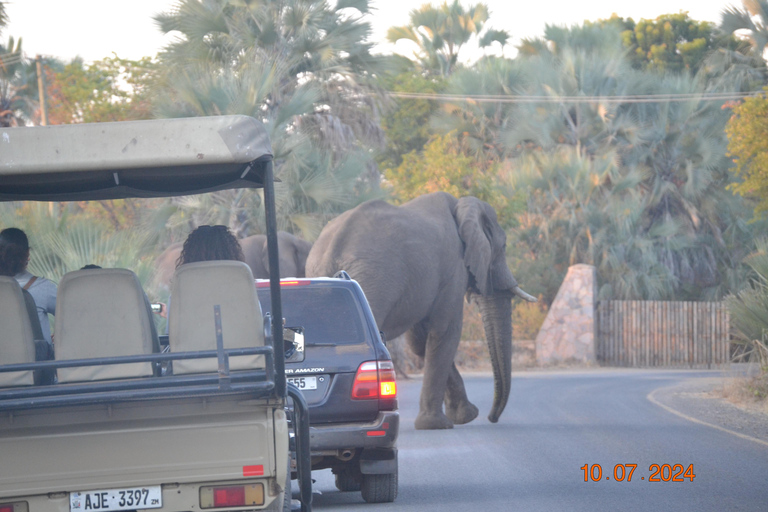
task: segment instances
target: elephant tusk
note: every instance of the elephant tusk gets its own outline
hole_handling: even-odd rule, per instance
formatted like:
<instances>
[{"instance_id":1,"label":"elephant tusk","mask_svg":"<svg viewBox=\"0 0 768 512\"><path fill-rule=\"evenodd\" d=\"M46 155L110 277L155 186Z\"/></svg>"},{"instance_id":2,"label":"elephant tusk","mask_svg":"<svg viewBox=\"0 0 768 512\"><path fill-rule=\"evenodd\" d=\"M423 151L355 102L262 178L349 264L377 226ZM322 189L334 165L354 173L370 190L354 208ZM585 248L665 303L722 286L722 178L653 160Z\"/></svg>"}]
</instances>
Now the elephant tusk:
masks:
<instances>
[{"instance_id":1,"label":"elephant tusk","mask_svg":"<svg viewBox=\"0 0 768 512\"><path fill-rule=\"evenodd\" d=\"M522 290L519 286L515 286L512 291L516 295L525 300L529 302L538 302L538 299L534 297Z\"/></svg>"}]
</instances>

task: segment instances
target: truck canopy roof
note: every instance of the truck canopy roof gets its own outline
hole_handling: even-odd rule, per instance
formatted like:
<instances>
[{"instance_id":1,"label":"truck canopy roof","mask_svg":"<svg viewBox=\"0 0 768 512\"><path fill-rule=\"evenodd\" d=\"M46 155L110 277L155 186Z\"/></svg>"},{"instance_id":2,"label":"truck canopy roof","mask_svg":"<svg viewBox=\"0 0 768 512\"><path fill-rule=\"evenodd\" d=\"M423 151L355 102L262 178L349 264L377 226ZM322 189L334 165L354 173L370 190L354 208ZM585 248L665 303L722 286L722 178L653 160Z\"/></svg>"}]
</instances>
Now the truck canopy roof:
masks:
<instances>
[{"instance_id":1,"label":"truck canopy roof","mask_svg":"<svg viewBox=\"0 0 768 512\"><path fill-rule=\"evenodd\" d=\"M272 159L269 137L263 125L256 119L246 116L208 117L12 128L0 128L0 201L32 200L37 201L69 201L161 197L196 194L234 188L258 188L264 186L264 171Z\"/></svg>"}]
</instances>

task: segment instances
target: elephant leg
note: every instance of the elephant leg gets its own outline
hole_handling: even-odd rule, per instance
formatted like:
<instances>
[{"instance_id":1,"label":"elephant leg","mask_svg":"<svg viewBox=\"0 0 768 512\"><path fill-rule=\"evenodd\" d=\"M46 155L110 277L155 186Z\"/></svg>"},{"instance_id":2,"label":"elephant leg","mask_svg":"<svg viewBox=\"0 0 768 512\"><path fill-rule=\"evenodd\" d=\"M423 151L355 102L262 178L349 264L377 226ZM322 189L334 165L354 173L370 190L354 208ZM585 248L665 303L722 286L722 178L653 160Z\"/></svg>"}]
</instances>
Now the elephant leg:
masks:
<instances>
[{"instance_id":1,"label":"elephant leg","mask_svg":"<svg viewBox=\"0 0 768 512\"><path fill-rule=\"evenodd\" d=\"M462 379L454 362L451 366L451 369L448 378L445 396L445 412L449 419L455 424L465 424L470 422L478 416L479 412L478 408L468 400L464 384Z\"/></svg>"},{"instance_id":2,"label":"elephant leg","mask_svg":"<svg viewBox=\"0 0 768 512\"><path fill-rule=\"evenodd\" d=\"M420 399L420 409L415 422L415 428L419 430L442 429L448 429L453 428L453 422L443 412L443 403L446 392L450 365L455 354L455 350L450 350L452 341L440 336L434 332L428 332L421 326L416 326L406 335L411 347L421 350L424 355L424 366L423 381ZM446 360L450 355L450 359Z\"/></svg>"},{"instance_id":3,"label":"elephant leg","mask_svg":"<svg viewBox=\"0 0 768 512\"><path fill-rule=\"evenodd\" d=\"M405 339L410 349L415 355L423 360L425 355L427 336L428 338L428 332L419 323L405 333Z\"/></svg>"}]
</instances>

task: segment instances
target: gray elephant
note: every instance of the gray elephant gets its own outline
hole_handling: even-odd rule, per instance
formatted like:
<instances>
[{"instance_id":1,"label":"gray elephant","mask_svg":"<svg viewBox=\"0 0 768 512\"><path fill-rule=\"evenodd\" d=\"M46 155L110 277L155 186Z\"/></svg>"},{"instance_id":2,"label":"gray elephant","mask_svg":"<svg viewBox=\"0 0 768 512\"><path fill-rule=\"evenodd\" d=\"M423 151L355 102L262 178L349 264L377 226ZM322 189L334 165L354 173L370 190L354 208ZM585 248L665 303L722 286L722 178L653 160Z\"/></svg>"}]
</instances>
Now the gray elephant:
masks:
<instances>
[{"instance_id":1,"label":"gray elephant","mask_svg":"<svg viewBox=\"0 0 768 512\"><path fill-rule=\"evenodd\" d=\"M379 200L364 203L328 223L313 246L306 263L307 276L331 276L339 270L346 270L363 288L379 328L388 341L404 333L411 349L424 358L424 371L419 413L415 422L416 429L442 429L473 421L479 410L468 400L463 382L454 363L462 328L463 302L465 295L471 295L479 302L494 372L495 394L489 421L497 422L509 397L511 382L511 299L516 295L530 301L537 300L520 289L505 261L506 237L490 205L474 197L456 198L446 193L439 192L419 197L398 207Z\"/></svg>"},{"instance_id":2,"label":"gray elephant","mask_svg":"<svg viewBox=\"0 0 768 512\"><path fill-rule=\"evenodd\" d=\"M306 260L313 244L287 232L279 231L278 236L279 266L280 278L291 277L304 277ZM269 270L266 235L253 235L240 240L246 262L251 268L254 278L269 278Z\"/></svg>"},{"instance_id":3,"label":"gray elephant","mask_svg":"<svg viewBox=\"0 0 768 512\"><path fill-rule=\"evenodd\" d=\"M278 231L278 242L280 277L305 277L305 264L312 244L287 232ZM268 263L268 257L266 247L266 236L262 234L250 236L240 240L246 262L251 268L254 278L269 278ZM155 265L157 281L162 285L168 287L176 267L176 263L179 257L183 245L181 242L170 245L157 259Z\"/></svg>"}]
</instances>

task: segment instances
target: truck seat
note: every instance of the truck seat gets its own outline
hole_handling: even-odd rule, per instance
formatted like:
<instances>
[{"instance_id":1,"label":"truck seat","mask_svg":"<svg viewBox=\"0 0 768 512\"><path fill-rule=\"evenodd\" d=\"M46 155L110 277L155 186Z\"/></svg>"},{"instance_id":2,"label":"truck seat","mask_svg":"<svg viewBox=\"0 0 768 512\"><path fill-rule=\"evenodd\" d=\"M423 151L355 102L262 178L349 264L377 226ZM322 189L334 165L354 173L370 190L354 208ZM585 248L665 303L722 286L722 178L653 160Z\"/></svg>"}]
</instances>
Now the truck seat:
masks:
<instances>
[{"instance_id":1,"label":"truck seat","mask_svg":"<svg viewBox=\"0 0 768 512\"><path fill-rule=\"evenodd\" d=\"M158 337L148 301L136 274L126 269L90 269L70 272L64 275L58 286L55 329L56 343L55 360L64 360L148 354L159 351ZM70 382L152 376L154 372L152 362L70 368L59 368L58 373L59 382Z\"/></svg>"},{"instance_id":2,"label":"truck seat","mask_svg":"<svg viewBox=\"0 0 768 512\"><path fill-rule=\"evenodd\" d=\"M217 350L214 305L220 305L223 343L225 348L255 347L264 345L263 319L252 272L246 263L235 261L207 261L185 264L177 269L171 283L171 296L169 314L169 345L172 352ZM173 374L217 372L218 366L217 359L202 359L176 360L173 364ZM264 357L260 355L232 357L229 362L231 370L264 368Z\"/></svg>"},{"instance_id":3,"label":"truck seat","mask_svg":"<svg viewBox=\"0 0 768 512\"><path fill-rule=\"evenodd\" d=\"M12 364L29 363L35 361L35 337L31 319L22 289L14 277L0 276L0 326L0 359L3 364ZM0 386L18 386L34 384L34 376L32 371L22 371L20 372L0 373ZM33 315L39 326L36 312L33 308ZM40 328L40 339L42 339L42 332Z\"/></svg>"}]
</instances>

